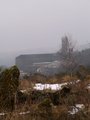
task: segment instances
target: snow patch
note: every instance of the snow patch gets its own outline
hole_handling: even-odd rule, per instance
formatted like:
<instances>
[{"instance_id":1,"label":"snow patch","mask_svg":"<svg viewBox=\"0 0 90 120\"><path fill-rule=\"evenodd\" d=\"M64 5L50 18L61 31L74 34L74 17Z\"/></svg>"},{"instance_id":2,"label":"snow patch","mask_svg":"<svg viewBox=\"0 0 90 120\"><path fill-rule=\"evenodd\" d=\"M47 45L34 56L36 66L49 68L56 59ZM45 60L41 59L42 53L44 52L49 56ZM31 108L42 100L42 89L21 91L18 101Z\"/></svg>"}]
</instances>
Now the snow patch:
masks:
<instances>
[{"instance_id":1,"label":"snow patch","mask_svg":"<svg viewBox=\"0 0 90 120\"><path fill-rule=\"evenodd\" d=\"M22 112L18 114L20 115L25 115L30 113L30 111L26 111L28 112Z\"/></svg>"},{"instance_id":2,"label":"snow patch","mask_svg":"<svg viewBox=\"0 0 90 120\"><path fill-rule=\"evenodd\" d=\"M71 82L67 82L59 84L43 84L39 83L35 84L35 87L34 85L33 89L38 90L49 90L47 89L52 90L62 90L63 86L67 86L69 84L77 84L81 81L79 80Z\"/></svg>"},{"instance_id":3,"label":"snow patch","mask_svg":"<svg viewBox=\"0 0 90 120\"><path fill-rule=\"evenodd\" d=\"M88 84L87 89L90 89L90 84Z\"/></svg>"},{"instance_id":4,"label":"snow patch","mask_svg":"<svg viewBox=\"0 0 90 120\"><path fill-rule=\"evenodd\" d=\"M70 107L73 109L70 111L68 111L69 114L74 115L79 112L79 111L84 109L85 108L84 104L75 104L77 105Z\"/></svg>"},{"instance_id":5,"label":"snow patch","mask_svg":"<svg viewBox=\"0 0 90 120\"><path fill-rule=\"evenodd\" d=\"M65 86L69 83L56 84L45 84L37 83L36 85L35 83L34 89L37 90L48 90L46 89L55 90L61 90L63 86Z\"/></svg>"}]
</instances>

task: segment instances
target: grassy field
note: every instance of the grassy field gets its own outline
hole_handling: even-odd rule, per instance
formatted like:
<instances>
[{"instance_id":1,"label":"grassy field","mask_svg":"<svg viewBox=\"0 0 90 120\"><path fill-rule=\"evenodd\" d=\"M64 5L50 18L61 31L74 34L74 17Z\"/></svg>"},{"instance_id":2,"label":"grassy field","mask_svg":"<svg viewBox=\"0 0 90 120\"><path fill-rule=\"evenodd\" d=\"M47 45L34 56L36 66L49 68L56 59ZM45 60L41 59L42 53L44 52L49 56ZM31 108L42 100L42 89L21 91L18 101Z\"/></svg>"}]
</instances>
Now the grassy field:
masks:
<instances>
[{"instance_id":1,"label":"grassy field","mask_svg":"<svg viewBox=\"0 0 90 120\"><path fill-rule=\"evenodd\" d=\"M12 112L4 111L1 110L0 116L0 120L89 120L90 118L90 88L88 87L90 84L90 78L89 74L85 79L86 80L81 80L78 82L77 83L78 77L74 76L75 77L71 77L67 75L63 76L61 76L57 75L59 76L54 76L45 78L43 79L44 75L43 77L33 76L34 77L26 80L25 79L20 81L19 90L24 90L24 92L20 92L18 96L16 106L14 110ZM68 83L67 85L62 87L62 89L58 90L48 90L50 89L44 90L34 90L33 88L36 83L40 83L45 84L45 83L50 84L57 84L66 83L64 82ZM82 105L84 107L76 107ZM42 77L42 81L41 79Z\"/></svg>"}]
</instances>

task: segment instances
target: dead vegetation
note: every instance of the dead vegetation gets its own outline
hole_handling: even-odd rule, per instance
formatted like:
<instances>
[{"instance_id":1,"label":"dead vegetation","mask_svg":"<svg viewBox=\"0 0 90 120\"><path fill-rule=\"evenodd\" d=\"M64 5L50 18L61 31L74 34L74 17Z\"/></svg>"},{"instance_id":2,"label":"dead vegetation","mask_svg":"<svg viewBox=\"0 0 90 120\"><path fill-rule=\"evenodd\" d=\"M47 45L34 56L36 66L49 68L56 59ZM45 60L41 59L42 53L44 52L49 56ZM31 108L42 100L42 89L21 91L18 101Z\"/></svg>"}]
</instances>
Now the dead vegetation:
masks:
<instances>
[{"instance_id":1,"label":"dead vegetation","mask_svg":"<svg viewBox=\"0 0 90 120\"><path fill-rule=\"evenodd\" d=\"M20 83L17 95L17 100L15 110L9 113L7 111L5 115L1 114L0 116L0 120L89 120L90 116L90 89L87 87L90 83L90 76L88 75L86 76L84 80L80 80L81 81L77 83L78 78L79 79L78 76L75 75L71 77L68 75L60 76L62 75L57 75L49 77L42 79L42 81L44 80L43 84L46 83L50 83L52 84L57 83L68 82L73 84L68 84L65 86L63 86L62 90L53 91L49 90L39 91L41 90L33 90L33 87L36 82L37 79L36 78L38 78L38 82L41 82L41 80L42 76L37 77L37 75L34 76L27 80L24 80L20 81ZM73 110L73 106L77 110L79 111L74 114L73 115L68 112ZM82 105L83 103L84 108L82 109L76 108L75 104L79 104ZM22 92L19 90L26 90L26 92ZM29 79L34 78L31 80ZM39 80L40 77L40 81ZM35 81L34 79L35 78ZM4 114L4 111L3 112Z\"/></svg>"}]
</instances>

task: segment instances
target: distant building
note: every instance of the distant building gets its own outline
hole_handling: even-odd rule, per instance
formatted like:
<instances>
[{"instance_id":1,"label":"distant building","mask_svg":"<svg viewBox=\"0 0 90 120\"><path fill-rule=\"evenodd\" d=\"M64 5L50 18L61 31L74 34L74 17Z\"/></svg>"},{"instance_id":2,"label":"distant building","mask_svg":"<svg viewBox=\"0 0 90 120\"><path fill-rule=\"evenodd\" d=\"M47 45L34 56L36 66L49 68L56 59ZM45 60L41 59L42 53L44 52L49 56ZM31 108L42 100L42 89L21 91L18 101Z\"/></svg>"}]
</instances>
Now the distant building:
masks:
<instances>
[{"instance_id":1,"label":"distant building","mask_svg":"<svg viewBox=\"0 0 90 120\"><path fill-rule=\"evenodd\" d=\"M56 67L60 65L59 64L58 62L54 62L59 60L59 55L55 53L51 53L53 54L35 54L21 55L16 58L16 64L19 68L21 72L22 71L26 73L31 73L31 74L39 72L45 74L43 73L47 74L52 73L57 70L54 70L58 68Z\"/></svg>"},{"instance_id":2,"label":"distant building","mask_svg":"<svg viewBox=\"0 0 90 120\"><path fill-rule=\"evenodd\" d=\"M69 51L69 44L68 37L66 36L62 38L62 45L61 52L59 53L43 54L35 54L21 55L16 58L16 64L19 68L21 72L22 71L25 73L32 73L30 74L37 73L50 74L54 74L59 72L64 69L61 67L61 57L62 59L61 55L64 54L68 53Z\"/></svg>"},{"instance_id":3,"label":"distant building","mask_svg":"<svg viewBox=\"0 0 90 120\"><path fill-rule=\"evenodd\" d=\"M78 63L79 64L87 66L90 66L90 49L85 50L80 52L74 52L72 46L70 46L69 41L67 36L66 36L62 38L62 47L60 51L56 53L46 54L35 54L21 55L17 57L16 58L16 64L20 70L21 72L22 70L21 74L24 73L30 73L28 74L39 73L46 74L46 75L58 73L63 71L65 69L62 66L63 56L66 55L67 55L67 53L73 52L73 55L74 53L76 57L75 58Z\"/></svg>"}]
</instances>

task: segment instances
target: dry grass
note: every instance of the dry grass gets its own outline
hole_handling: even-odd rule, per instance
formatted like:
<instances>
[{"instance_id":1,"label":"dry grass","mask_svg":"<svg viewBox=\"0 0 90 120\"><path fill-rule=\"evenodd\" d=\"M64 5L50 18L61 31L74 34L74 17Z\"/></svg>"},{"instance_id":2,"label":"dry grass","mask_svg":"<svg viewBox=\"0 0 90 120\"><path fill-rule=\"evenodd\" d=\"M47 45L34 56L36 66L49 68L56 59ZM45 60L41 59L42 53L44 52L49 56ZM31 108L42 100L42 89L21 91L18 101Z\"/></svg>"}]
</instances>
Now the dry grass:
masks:
<instances>
[{"instance_id":1,"label":"dry grass","mask_svg":"<svg viewBox=\"0 0 90 120\"><path fill-rule=\"evenodd\" d=\"M61 104L60 104L56 106L52 104L52 108L51 108L48 113L48 111L45 112L47 113L45 113L38 108L38 106L44 99L44 97L42 101L38 101L38 102L31 104L27 104L29 103L19 106L18 104L16 111L12 111L14 112L8 114L5 116L0 117L0 120L89 120L90 118L90 91L86 91L88 90L86 88L89 83L90 85L90 75L88 75L85 80L75 85L70 86L71 88L71 93L67 96L64 97L60 99ZM77 80L78 78L76 76L72 77L66 75L63 77L58 77L58 78L54 76L55 77L48 77L47 82L48 83L59 83L63 81L64 82L68 82L73 80ZM68 114L68 109L71 105L72 106L76 104L84 104L85 106L85 111L80 112L77 114L73 116L69 115ZM34 80L34 82L27 80L22 80L20 83L19 89L27 89L32 87L35 82ZM42 76L40 78L40 75L38 76L33 77L33 79L37 78L39 82L43 80L43 77L44 79L45 80L47 79ZM23 112L27 112L25 111L29 111L31 112L25 115L21 115L18 113ZM45 92L51 92L49 91L42 91ZM42 82L43 83L46 81Z\"/></svg>"}]
</instances>

